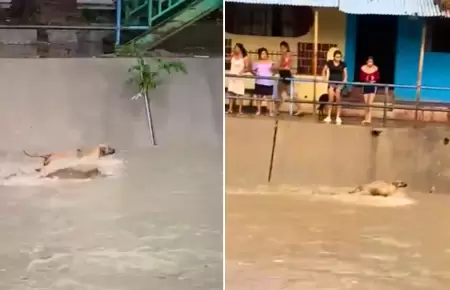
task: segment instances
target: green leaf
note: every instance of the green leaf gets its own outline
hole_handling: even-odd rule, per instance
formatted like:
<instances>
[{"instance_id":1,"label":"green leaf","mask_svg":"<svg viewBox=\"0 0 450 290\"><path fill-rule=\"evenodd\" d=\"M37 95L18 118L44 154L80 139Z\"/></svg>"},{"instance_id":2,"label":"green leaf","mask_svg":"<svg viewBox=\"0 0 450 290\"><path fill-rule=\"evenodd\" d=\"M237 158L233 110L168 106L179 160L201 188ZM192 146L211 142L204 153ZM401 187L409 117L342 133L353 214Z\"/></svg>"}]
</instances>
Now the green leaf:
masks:
<instances>
[{"instance_id":1,"label":"green leaf","mask_svg":"<svg viewBox=\"0 0 450 290\"><path fill-rule=\"evenodd\" d=\"M170 75L174 72L181 72L187 75L187 70L184 63L178 60L167 60L159 58L154 58L148 64L143 56L147 48L134 42L127 45L122 46L117 49L117 52L121 54L129 54L136 58L136 64L128 68L128 71L131 75L127 82L128 83L136 85L140 92L145 92L154 89L161 83L161 73L164 72Z\"/></svg>"}]
</instances>

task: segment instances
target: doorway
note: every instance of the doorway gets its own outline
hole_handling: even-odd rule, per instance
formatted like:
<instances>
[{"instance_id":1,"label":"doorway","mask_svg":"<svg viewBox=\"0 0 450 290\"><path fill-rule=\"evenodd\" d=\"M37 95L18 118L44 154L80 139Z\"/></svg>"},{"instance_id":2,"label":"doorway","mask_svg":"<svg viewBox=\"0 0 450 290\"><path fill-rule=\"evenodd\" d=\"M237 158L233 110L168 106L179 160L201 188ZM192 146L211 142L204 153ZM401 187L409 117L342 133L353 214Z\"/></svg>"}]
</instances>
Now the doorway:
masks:
<instances>
[{"instance_id":1,"label":"doorway","mask_svg":"<svg viewBox=\"0 0 450 290\"><path fill-rule=\"evenodd\" d=\"M380 73L380 83L393 84L395 79L395 62L397 39L398 17L394 16L368 15L357 16L356 41L355 64L355 72L354 79L359 81L359 74L360 68L366 61L368 56L372 56L376 65L378 66Z\"/></svg>"}]
</instances>

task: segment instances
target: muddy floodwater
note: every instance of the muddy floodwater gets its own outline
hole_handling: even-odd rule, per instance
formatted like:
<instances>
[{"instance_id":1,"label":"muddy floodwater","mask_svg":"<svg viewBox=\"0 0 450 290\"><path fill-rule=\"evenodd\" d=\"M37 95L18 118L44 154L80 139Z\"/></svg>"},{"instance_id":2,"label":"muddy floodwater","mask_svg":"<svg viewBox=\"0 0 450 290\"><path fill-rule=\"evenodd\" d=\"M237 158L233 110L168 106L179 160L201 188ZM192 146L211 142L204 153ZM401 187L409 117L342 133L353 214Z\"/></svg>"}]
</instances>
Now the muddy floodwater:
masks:
<instances>
[{"instance_id":1,"label":"muddy floodwater","mask_svg":"<svg viewBox=\"0 0 450 290\"><path fill-rule=\"evenodd\" d=\"M376 289L391 290L411 290L415 289L444 290L450 289L450 197L446 195L433 195L421 193L408 193L410 198L389 202L376 199L360 201L327 197L316 198L312 195L296 194L293 190L287 194L279 188L270 192L237 190L229 189L227 195L226 253L227 289L232 290L256 289L261 290L276 290L280 289L297 290L353 289L364 290Z\"/></svg>"}]
</instances>

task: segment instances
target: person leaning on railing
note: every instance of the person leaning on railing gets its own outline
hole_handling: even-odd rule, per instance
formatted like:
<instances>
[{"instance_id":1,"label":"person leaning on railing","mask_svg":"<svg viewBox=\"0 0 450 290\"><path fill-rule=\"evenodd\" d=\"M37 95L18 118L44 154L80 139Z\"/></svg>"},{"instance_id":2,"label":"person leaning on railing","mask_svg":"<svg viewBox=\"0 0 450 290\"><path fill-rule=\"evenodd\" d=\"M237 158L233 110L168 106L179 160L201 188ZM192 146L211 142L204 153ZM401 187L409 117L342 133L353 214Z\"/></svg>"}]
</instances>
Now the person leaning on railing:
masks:
<instances>
[{"instance_id":1,"label":"person leaning on railing","mask_svg":"<svg viewBox=\"0 0 450 290\"><path fill-rule=\"evenodd\" d=\"M333 60L327 61L325 65L322 73L326 81L347 82L347 67L346 63L342 59L342 51L336 50L333 55ZM328 88L328 95L330 104L336 101L336 124L339 125L342 123L342 119L340 118L341 110L340 102L341 98L341 92L344 86L343 84L329 83ZM324 120L325 123L331 123L331 119L332 105L327 105L327 116Z\"/></svg>"},{"instance_id":2,"label":"person leaning on railing","mask_svg":"<svg viewBox=\"0 0 450 290\"><path fill-rule=\"evenodd\" d=\"M369 56L367 60L365 65L360 68L360 81L362 82L369 83L366 85L364 85L363 90L364 101L366 105L372 105L376 94L376 86L370 85L379 81L379 72L378 68L374 63L373 57ZM361 124L370 124L372 117L372 107L365 107L365 112L364 119Z\"/></svg>"},{"instance_id":3,"label":"person leaning on railing","mask_svg":"<svg viewBox=\"0 0 450 290\"><path fill-rule=\"evenodd\" d=\"M275 100L278 100L278 104L275 109L276 109L277 114L284 101L283 93L284 94L289 97L291 93L290 91L291 81L293 77L291 71L292 62L292 58L289 46L287 42L283 41L280 44L281 57L280 62L278 68L279 75L281 79L278 83L278 92ZM296 111L294 115L298 116L302 114L299 103L296 103Z\"/></svg>"},{"instance_id":4,"label":"person leaning on railing","mask_svg":"<svg viewBox=\"0 0 450 290\"><path fill-rule=\"evenodd\" d=\"M231 63L230 74L237 75L243 75L248 68L249 64L247 55L247 51L244 46L240 43L236 43L233 53L230 59ZM243 78L229 78L228 83L228 94L239 97L243 97L245 93L245 82ZM236 101L238 105L238 114L243 114L242 110L243 104L243 100L229 99L229 105L227 113L229 114L233 113L233 107Z\"/></svg>"},{"instance_id":5,"label":"person leaning on railing","mask_svg":"<svg viewBox=\"0 0 450 290\"><path fill-rule=\"evenodd\" d=\"M266 99L270 117L271 116L274 116L273 96L274 90L274 81L270 79L255 78L255 87L254 94L256 97L257 110L256 114L258 117L261 113L262 100ZM253 63L253 74L258 77L273 77L274 65L273 61L269 59L269 55L267 49L263 47L258 49L258 60Z\"/></svg>"}]
</instances>

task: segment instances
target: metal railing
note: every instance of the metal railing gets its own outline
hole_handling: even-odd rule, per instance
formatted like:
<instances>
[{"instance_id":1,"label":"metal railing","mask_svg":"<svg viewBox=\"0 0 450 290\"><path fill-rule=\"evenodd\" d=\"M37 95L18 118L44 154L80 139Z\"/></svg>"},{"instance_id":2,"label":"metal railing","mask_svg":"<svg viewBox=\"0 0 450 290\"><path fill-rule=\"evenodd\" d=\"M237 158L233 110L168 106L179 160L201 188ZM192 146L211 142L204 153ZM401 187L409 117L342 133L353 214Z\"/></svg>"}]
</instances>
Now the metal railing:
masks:
<instances>
[{"instance_id":1,"label":"metal railing","mask_svg":"<svg viewBox=\"0 0 450 290\"><path fill-rule=\"evenodd\" d=\"M116 45L120 44L121 34L121 30L124 30L122 23L122 11L124 15L123 22L126 27L132 27L136 30L148 30L157 22L163 19L163 16L166 16L179 7L184 4L191 2L191 0L162 0L158 1L146 0L117 0L116 15ZM139 21L141 15L146 14L145 21ZM135 25L130 25L131 22L137 22L141 22Z\"/></svg>"},{"instance_id":2,"label":"metal railing","mask_svg":"<svg viewBox=\"0 0 450 290\"><path fill-rule=\"evenodd\" d=\"M284 101L290 104L289 114L293 115L294 104L313 104L313 115L316 115L317 111L316 106L321 104L328 105L334 105L334 102L325 102L317 100L315 94L313 94L313 101L306 100L294 99L294 87L295 83L314 83L314 85L319 84L336 84L346 86L374 86L378 88L384 88L384 94L383 105L349 102L339 102L339 105L349 107L358 107L383 109L383 116L382 121L383 127L386 123L388 110L400 109L408 111L415 111L414 121L418 123L419 112L427 111L434 112L441 112L450 113L450 103L442 103L442 106L446 106L446 109L438 108L420 107L421 101L420 96L421 90L430 90L449 91L450 95L450 87L419 86L415 85L400 85L376 83L351 82L327 81L318 79L298 78L263 77L259 77L251 75L235 75L226 73L225 77L248 79L254 80L259 79L271 80L275 81L274 86L274 97L279 97L275 95L278 91L276 88L278 81L282 80L286 80L290 81L290 90L289 99ZM416 90L416 95L413 107L403 105L388 105L389 91L395 88L408 89L412 89ZM252 97L226 95L227 99L247 100L252 101L256 99ZM318 90L314 89L315 93Z\"/></svg>"},{"instance_id":3,"label":"metal railing","mask_svg":"<svg viewBox=\"0 0 450 290\"><path fill-rule=\"evenodd\" d=\"M290 54L292 58L291 72L294 73L298 73L299 70L298 65L298 58L303 59L297 53L293 52L290 53ZM275 63L279 63L281 59L283 54L279 52L273 51L268 53L269 59L270 59ZM258 60L258 52L249 50L247 53L250 63L252 63ZM233 54L226 54L225 56L230 58Z\"/></svg>"}]
</instances>

